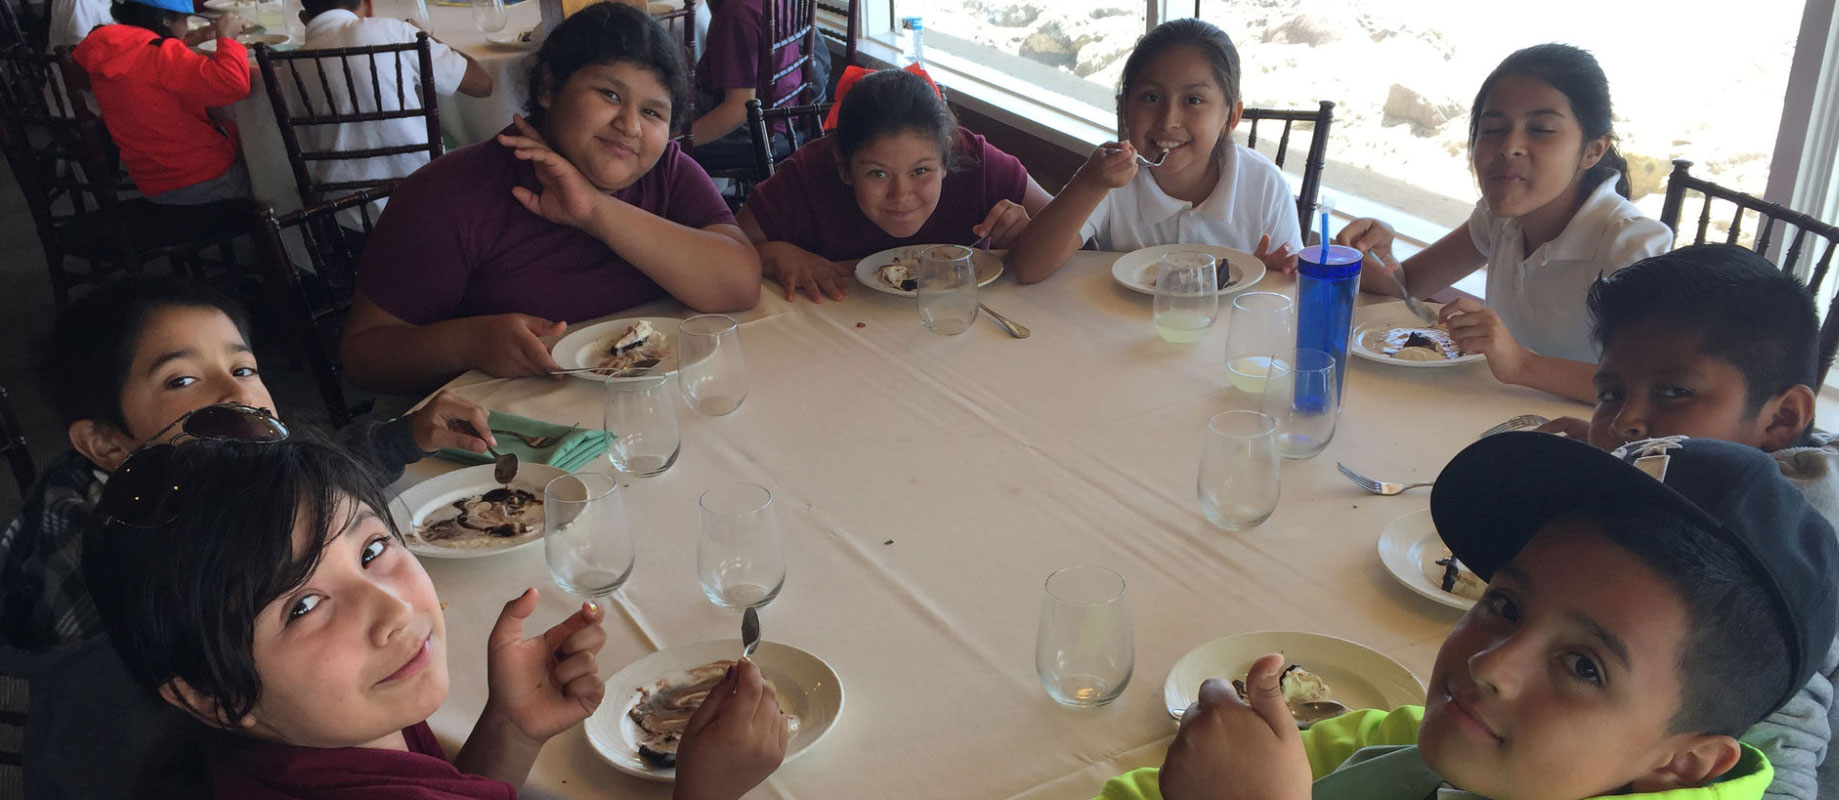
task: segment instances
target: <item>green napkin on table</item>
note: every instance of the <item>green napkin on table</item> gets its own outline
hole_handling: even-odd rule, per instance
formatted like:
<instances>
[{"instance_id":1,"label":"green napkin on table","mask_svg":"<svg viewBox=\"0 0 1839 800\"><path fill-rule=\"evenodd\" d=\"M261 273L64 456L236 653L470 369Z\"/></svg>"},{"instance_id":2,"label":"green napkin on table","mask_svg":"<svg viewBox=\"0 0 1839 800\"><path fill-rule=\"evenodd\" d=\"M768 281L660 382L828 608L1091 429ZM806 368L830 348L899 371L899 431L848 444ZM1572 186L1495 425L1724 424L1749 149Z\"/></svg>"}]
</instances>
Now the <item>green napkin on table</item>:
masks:
<instances>
[{"instance_id":1,"label":"green napkin on table","mask_svg":"<svg viewBox=\"0 0 1839 800\"><path fill-rule=\"evenodd\" d=\"M495 433L500 453L514 453L521 463L545 464L567 471L573 471L607 451L609 435L603 430L567 426L491 410L488 423L492 429L530 436L548 436L553 439L540 449L530 447L520 438L504 433ZM491 455L444 447L437 455L454 461L470 464L492 463Z\"/></svg>"}]
</instances>

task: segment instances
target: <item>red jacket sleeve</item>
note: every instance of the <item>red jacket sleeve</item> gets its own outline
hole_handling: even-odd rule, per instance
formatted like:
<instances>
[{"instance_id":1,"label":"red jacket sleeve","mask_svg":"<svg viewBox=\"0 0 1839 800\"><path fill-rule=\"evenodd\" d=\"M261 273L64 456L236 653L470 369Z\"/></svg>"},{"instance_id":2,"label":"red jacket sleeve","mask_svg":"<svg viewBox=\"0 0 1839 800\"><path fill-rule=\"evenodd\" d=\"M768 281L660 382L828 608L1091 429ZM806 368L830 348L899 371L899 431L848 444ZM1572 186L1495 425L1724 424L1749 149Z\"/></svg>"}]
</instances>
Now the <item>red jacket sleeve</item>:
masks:
<instances>
[{"instance_id":1,"label":"red jacket sleeve","mask_svg":"<svg viewBox=\"0 0 1839 800\"><path fill-rule=\"evenodd\" d=\"M228 105L247 97L250 93L251 81L247 50L242 44L230 38L217 38L215 53L204 56L192 52L178 39L168 39L161 43L158 65L161 83L171 90L193 97L210 106Z\"/></svg>"}]
</instances>

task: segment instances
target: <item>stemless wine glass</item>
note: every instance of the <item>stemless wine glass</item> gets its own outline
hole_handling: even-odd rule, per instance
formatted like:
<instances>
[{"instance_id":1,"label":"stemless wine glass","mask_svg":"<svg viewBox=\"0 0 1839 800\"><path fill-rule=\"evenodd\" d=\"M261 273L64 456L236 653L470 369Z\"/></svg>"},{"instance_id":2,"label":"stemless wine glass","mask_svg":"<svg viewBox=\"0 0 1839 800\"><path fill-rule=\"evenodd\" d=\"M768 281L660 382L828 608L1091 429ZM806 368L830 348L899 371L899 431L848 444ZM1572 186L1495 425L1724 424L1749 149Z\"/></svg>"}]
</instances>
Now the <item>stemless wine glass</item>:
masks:
<instances>
[{"instance_id":1,"label":"stemless wine glass","mask_svg":"<svg viewBox=\"0 0 1839 800\"><path fill-rule=\"evenodd\" d=\"M507 15L503 0L471 0L471 8L474 25L480 32L488 34L500 31L507 25Z\"/></svg>"},{"instance_id":2,"label":"stemless wine glass","mask_svg":"<svg viewBox=\"0 0 1839 800\"><path fill-rule=\"evenodd\" d=\"M1285 459L1298 460L1311 458L1322 452L1332 439L1339 416L1340 407L1334 360L1327 352L1314 349L1298 349L1279 355L1291 365L1290 371L1280 379L1274 378L1268 383L1262 396L1264 413L1273 418L1276 425L1274 441L1277 452Z\"/></svg>"},{"instance_id":3,"label":"stemless wine glass","mask_svg":"<svg viewBox=\"0 0 1839 800\"><path fill-rule=\"evenodd\" d=\"M638 378L608 379L605 386L604 429L609 436L608 457L614 468L623 473L637 477L651 477L662 473L673 465L680 451L681 437L678 419L666 376L649 376Z\"/></svg>"},{"instance_id":4,"label":"stemless wine glass","mask_svg":"<svg viewBox=\"0 0 1839 800\"><path fill-rule=\"evenodd\" d=\"M1228 372L1233 386L1242 392L1255 395L1263 392L1267 380L1285 377L1290 365L1282 360L1281 354L1296 348L1293 304L1289 297L1269 292L1250 292L1237 295L1232 302L1233 311L1228 326L1226 357Z\"/></svg>"},{"instance_id":5,"label":"stemless wine glass","mask_svg":"<svg viewBox=\"0 0 1839 800\"><path fill-rule=\"evenodd\" d=\"M1246 530L1262 523L1275 511L1280 494L1280 470L1274 442L1275 420L1261 412L1237 410L1216 414L1209 421L1198 473L1197 492L1203 513L1217 526L1230 531Z\"/></svg>"},{"instance_id":6,"label":"stemless wine glass","mask_svg":"<svg viewBox=\"0 0 1839 800\"><path fill-rule=\"evenodd\" d=\"M1153 306L1153 318L1156 329L1163 339L1171 343L1189 344L1201 341L1217 319L1219 307L1216 260L1212 255L1198 252L1174 252L1163 256L1159 263Z\"/></svg>"},{"instance_id":7,"label":"stemless wine glass","mask_svg":"<svg viewBox=\"0 0 1839 800\"><path fill-rule=\"evenodd\" d=\"M622 586L631 574L635 559L634 539L617 481L612 476L599 473L582 473L557 476L544 487L545 534L544 543L546 558L553 579L567 592L591 600L606 597Z\"/></svg>"},{"instance_id":8,"label":"stemless wine glass","mask_svg":"<svg viewBox=\"0 0 1839 800\"><path fill-rule=\"evenodd\" d=\"M757 484L736 483L716 487L704 492L699 501L701 522L698 543L698 576L705 595L717 606L733 610L764 606L775 598L783 586L786 570L782 536L769 491Z\"/></svg>"},{"instance_id":9,"label":"stemless wine glass","mask_svg":"<svg viewBox=\"0 0 1839 800\"><path fill-rule=\"evenodd\" d=\"M721 416L734 412L746 398L747 376L736 320L726 315L706 314L688 318L679 327L679 375L685 402L693 411L704 416Z\"/></svg>"},{"instance_id":10,"label":"stemless wine glass","mask_svg":"<svg viewBox=\"0 0 1839 800\"><path fill-rule=\"evenodd\" d=\"M969 328L978 313L978 285L972 250L967 247L948 245L928 248L921 253L917 292L920 317L923 325L937 334L958 334Z\"/></svg>"},{"instance_id":11,"label":"stemless wine glass","mask_svg":"<svg viewBox=\"0 0 1839 800\"><path fill-rule=\"evenodd\" d=\"M1095 566L1073 566L1054 572L1046 579L1035 654L1037 674L1048 695L1058 702L1073 707L1097 707L1113 701L1124 691L1134 671L1134 639L1130 610L1125 598L1125 581L1119 574L1107 568Z\"/></svg>"}]
</instances>

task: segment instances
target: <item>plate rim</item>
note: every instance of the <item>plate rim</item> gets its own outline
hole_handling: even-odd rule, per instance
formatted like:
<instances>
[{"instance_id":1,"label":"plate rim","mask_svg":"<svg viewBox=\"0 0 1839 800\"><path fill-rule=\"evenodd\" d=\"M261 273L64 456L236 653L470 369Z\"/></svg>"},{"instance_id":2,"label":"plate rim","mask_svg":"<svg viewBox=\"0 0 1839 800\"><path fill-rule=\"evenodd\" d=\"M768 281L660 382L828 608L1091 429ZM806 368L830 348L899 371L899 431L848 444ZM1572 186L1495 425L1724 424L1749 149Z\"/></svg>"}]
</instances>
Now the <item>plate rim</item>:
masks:
<instances>
[{"instance_id":1,"label":"plate rim","mask_svg":"<svg viewBox=\"0 0 1839 800\"><path fill-rule=\"evenodd\" d=\"M666 332L674 339L678 338L675 333L685 318L654 316L633 316L613 318L591 323L567 332L550 347L552 357L567 344L574 340L581 347L592 338L590 332L610 328L619 323L629 324L642 320L650 322L656 327L659 320L671 322L671 330ZM678 367L673 363L669 369L652 371L646 375L632 378L618 378L613 380L640 380L653 377L675 375ZM596 383L606 383L605 377L591 373L574 373L568 376ZM572 365L562 363L558 356L557 363L562 369L579 369L589 365L577 363Z\"/></svg>"},{"instance_id":2,"label":"plate rim","mask_svg":"<svg viewBox=\"0 0 1839 800\"><path fill-rule=\"evenodd\" d=\"M1327 634L1299 631L1275 630L1244 631L1218 637L1199 643L1182 655L1170 666L1163 685L1163 698L1165 706L1173 708L1193 702L1181 688L1175 685L1176 674L1189 659L1197 657L1204 650L1226 641L1263 636L1280 636L1331 642L1331 646L1350 647L1370 653L1408 677L1417 690L1415 697L1392 705L1392 708L1423 702L1426 689L1424 682L1416 674L1394 659L1369 646L1353 640ZM1389 697L1386 702L1393 703Z\"/></svg>"},{"instance_id":3,"label":"plate rim","mask_svg":"<svg viewBox=\"0 0 1839 800\"><path fill-rule=\"evenodd\" d=\"M795 749L789 745L781 766L788 764L823 741L836 726L836 720L841 718L847 705L847 691L835 667L817 655L794 645L773 641L763 641L751 660L758 662L764 656L771 658L780 653L789 658L803 658L822 670L836 690L836 709L829 722L811 738ZM607 725L614 726L609 737L618 737L618 723L616 718L625 716L626 702L614 703L603 702L600 707L582 723L583 734L593 751L605 762L621 772L642 779L667 783L674 782L675 770L632 766L640 761L625 762L606 751L596 733L597 728ZM666 653L693 648L725 648L729 653L739 647L734 639L712 639L681 644L654 651L630 662L604 681L610 699L617 690L623 696L630 693L621 686L633 682L633 675L646 663L660 659ZM655 681L658 677L654 670L644 670L653 676L648 680ZM710 661L722 657L718 652Z\"/></svg>"},{"instance_id":4,"label":"plate rim","mask_svg":"<svg viewBox=\"0 0 1839 800\"><path fill-rule=\"evenodd\" d=\"M415 541L413 537L414 510L402 497L434 481L460 480L448 477L471 472L484 476L488 483L496 483L492 476L493 464L476 464L434 475L405 488L388 499L390 516L404 536L404 544L415 556L441 559L475 559L501 555L524 549L542 542L543 537L539 535L521 543L501 548L460 549L440 547ZM546 464L527 463L520 465L520 470L529 469L554 472L543 483L571 472ZM408 519L399 518L398 508Z\"/></svg>"},{"instance_id":5,"label":"plate rim","mask_svg":"<svg viewBox=\"0 0 1839 800\"><path fill-rule=\"evenodd\" d=\"M1429 525L1428 532L1412 536L1409 520L1430 515L1430 508L1424 508L1401 515L1389 522L1381 531L1377 544L1377 551L1383 564L1394 579L1413 592L1438 604L1465 612L1477 602L1442 590L1430 584L1428 577L1423 574L1421 564L1414 561L1410 554L1431 539L1440 539L1433 523Z\"/></svg>"},{"instance_id":6,"label":"plate rim","mask_svg":"<svg viewBox=\"0 0 1839 800\"><path fill-rule=\"evenodd\" d=\"M1137 293L1153 296L1154 291L1120 273L1129 258L1154 251L1155 258L1167 252L1182 252L1178 248L1194 248L1223 251L1228 254L1226 258L1229 268L1232 264L1232 255L1244 256L1248 268L1255 263L1258 272L1256 278L1242 281L1231 287L1216 291L1216 295L1223 298L1248 290L1260 283L1268 273L1262 262L1253 255L1244 251L1224 246L1204 243L1175 243L1160 245L1154 245L1118 254L1111 264L1110 273L1116 283ZM1218 259L1220 254L1209 253Z\"/></svg>"},{"instance_id":7,"label":"plate rim","mask_svg":"<svg viewBox=\"0 0 1839 800\"><path fill-rule=\"evenodd\" d=\"M1002 258L990 250L948 243L917 243L888 248L872 253L857 260L853 273L858 283L887 294L903 297L917 297L917 292L898 289L873 278L873 270L885 265L882 260L900 252L914 248L926 248L938 246L962 246L972 250L974 264L987 258L995 261L996 271L988 277L980 280L978 284L980 288L989 285L1001 277L1007 269Z\"/></svg>"},{"instance_id":8,"label":"plate rim","mask_svg":"<svg viewBox=\"0 0 1839 800\"><path fill-rule=\"evenodd\" d=\"M1371 350L1363 344L1363 331L1380 320L1373 318L1396 311L1414 320L1402 299L1359 306L1355 309L1352 330L1349 340L1349 352L1354 356L1377 363L1407 368L1428 369L1447 368L1485 360L1486 355L1478 353L1465 354L1455 359L1424 362L1400 360ZM1423 306L1439 312L1445 304L1424 300ZM1360 319L1363 313L1368 317L1364 320Z\"/></svg>"}]
</instances>

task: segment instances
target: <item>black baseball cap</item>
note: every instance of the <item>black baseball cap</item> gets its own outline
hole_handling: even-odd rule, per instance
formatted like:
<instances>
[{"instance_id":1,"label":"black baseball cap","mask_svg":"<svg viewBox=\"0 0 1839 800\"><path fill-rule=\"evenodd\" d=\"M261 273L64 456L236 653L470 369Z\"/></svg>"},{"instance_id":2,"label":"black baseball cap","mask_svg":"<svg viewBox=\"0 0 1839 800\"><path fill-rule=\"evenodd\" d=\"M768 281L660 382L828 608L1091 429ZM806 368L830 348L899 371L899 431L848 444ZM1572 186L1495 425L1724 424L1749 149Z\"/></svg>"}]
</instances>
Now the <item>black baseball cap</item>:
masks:
<instances>
[{"instance_id":1,"label":"black baseball cap","mask_svg":"<svg viewBox=\"0 0 1839 800\"><path fill-rule=\"evenodd\" d=\"M1782 474L1773 457L1755 448L1717 440L1673 437L1632 442L1610 453L1573 439L1536 432L1515 432L1486 437L1458 453L1438 476L1430 501L1434 524L1451 552L1485 581L1519 553L1528 540L1550 520L1573 509L1609 504L1656 510L1703 526L1725 539L1750 563L1753 575L1776 601L1794 679L1777 706L1787 701L1805 684L1834 639L1839 607L1839 542L1832 527Z\"/></svg>"}]
</instances>

